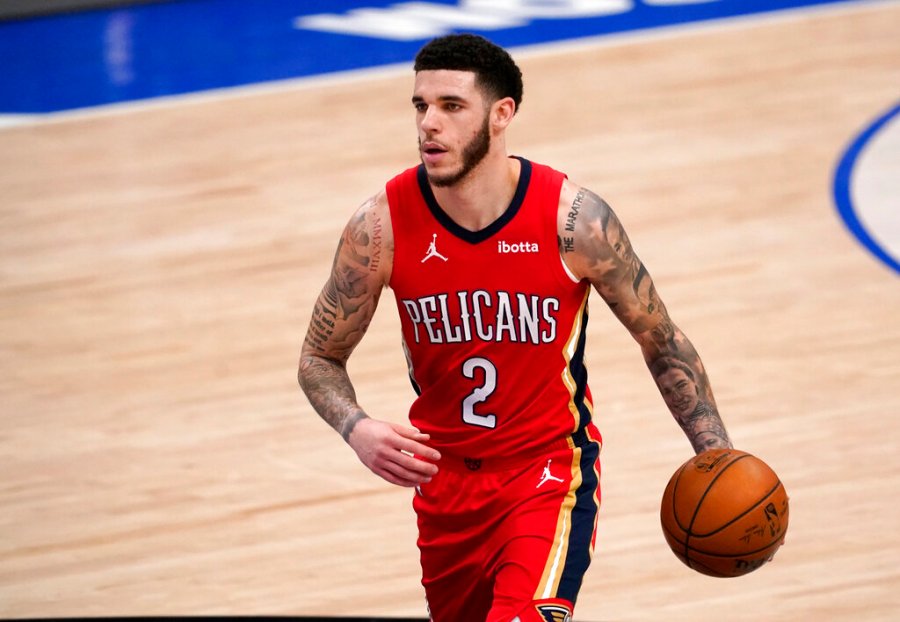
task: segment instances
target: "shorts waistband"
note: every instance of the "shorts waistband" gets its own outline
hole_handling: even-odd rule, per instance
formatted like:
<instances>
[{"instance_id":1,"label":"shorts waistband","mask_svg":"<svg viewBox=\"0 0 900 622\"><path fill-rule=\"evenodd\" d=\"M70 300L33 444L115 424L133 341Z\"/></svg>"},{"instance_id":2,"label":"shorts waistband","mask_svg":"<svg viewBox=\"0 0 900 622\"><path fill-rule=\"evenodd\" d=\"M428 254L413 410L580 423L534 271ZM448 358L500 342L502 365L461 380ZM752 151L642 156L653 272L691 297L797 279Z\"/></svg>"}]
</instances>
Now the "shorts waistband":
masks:
<instances>
[{"instance_id":1,"label":"shorts waistband","mask_svg":"<svg viewBox=\"0 0 900 622\"><path fill-rule=\"evenodd\" d=\"M435 463L439 468L446 468L453 471L474 473L493 472L514 469L528 464L547 455L584 446L590 443L600 443L599 438L592 438L586 432L568 437L561 438L549 444L524 452L517 452L508 456L503 455L484 457L469 457L456 455L445 451L441 451L441 459Z\"/></svg>"}]
</instances>

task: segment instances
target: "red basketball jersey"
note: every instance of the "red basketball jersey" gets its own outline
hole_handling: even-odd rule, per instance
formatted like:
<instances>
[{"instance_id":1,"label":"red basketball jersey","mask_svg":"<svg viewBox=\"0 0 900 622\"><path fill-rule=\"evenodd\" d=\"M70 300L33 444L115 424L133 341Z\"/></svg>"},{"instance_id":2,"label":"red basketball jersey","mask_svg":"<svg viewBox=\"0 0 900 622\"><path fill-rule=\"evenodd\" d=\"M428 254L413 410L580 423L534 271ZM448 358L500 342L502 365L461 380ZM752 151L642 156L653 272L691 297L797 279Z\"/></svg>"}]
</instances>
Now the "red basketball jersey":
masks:
<instances>
[{"instance_id":1,"label":"red basketball jersey","mask_svg":"<svg viewBox=\"0 0 900 622\"><path fill-rule=\"evenodd\" d=\"M583 445L593 410L583 357L590 285L576 281L563 265L558 246L557 217L563 173L521 158L521 174L515 195L504 215L484 229L473 233L457 225L439 206L429 186L423 165L411 168L389 181L386 188L391 214L395 246L390 286L395 294L412 384L419 395L410 408L410 423L432 436L430 444L444 454L464 458L472 465L535 454L550 447Z\"/></svg>"}]
</instances>

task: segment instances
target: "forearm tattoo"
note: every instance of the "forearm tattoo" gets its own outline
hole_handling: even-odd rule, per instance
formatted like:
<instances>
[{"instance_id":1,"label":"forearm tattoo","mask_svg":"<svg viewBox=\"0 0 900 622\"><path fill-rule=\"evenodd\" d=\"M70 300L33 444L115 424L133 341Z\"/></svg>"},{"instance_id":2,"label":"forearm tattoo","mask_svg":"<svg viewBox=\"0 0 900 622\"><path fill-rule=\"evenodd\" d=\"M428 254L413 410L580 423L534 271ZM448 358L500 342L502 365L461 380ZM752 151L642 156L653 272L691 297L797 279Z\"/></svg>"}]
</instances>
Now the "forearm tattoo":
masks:
<instances>
[{"instance_id":1,"label":"forearm tattoo","mask_svg":"<svg viewBox=\"0 0 900 622\"><path fill-rule=\"evenodd\" d=\"M315 304L305 340L298 372L298 380L311 404L320 416L347 440L357 422L366 416L357 404L355 392L346 369L346 361L370 325L381 291L380 283L369 275L377 270L384 254L381 222L378 216L364 206L348 224L339 243L329 278Z\"/></svg>"},{"instance_id":2,"label":"forearm tattoo","mask_svg":"<svg viewBox=\"0 0 900 622\"><path fill-rule=\"evenodd\" d=\"M561 251L581 252L588 263L588 278L616 315L640 343L648 367L671 413L682 429L696 452L715 447L731 447L731 442L718 412L708 378L698 354L688 339L672 322L657 292L650 274L635 253L626 233L614 212L602 198L583 189L575 197L560 238ZM570 244L565 241L570 227L573 239Z\"/></svg>"},{"instance_id":3,"label":"forearm tattoo","mask_svg":"<svg viewBox=\"0 0 900 622\"><path fill-rule=\"evenodd\" d=\"M367 416L358 406L354 389L344 366L338 362L318 356L304 353L301 357L298 375L299 382L310 403L319 415L346 440L359 420Z\"/></svg>"},{"instance_id":4,"label":"forearm tattoo","mask_svg":"<svg viewBox=\"0 0 900 622\"><path fill-rule=\"evenodd\" d=\"M648 358L647 362L651 373L664 400L673 416L691 443L696 453L712 448L732 446L727 432L718 412L708 378L699 357L691 344L679 331L678 336L665 341L666 347L659 350L660 354L655 358ZM670 348L669 344L674 344L675 348Z\"/></svg>"}]
</instances>

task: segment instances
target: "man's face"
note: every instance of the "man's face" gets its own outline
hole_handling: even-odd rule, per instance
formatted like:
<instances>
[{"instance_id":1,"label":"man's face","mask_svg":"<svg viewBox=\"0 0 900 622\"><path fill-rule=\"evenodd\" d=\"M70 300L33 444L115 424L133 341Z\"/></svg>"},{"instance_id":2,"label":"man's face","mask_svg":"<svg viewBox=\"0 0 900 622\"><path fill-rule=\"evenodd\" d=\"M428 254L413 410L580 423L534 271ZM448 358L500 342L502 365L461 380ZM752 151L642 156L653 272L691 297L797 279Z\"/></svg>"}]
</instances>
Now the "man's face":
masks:
<instances>
[{"instance_id":1,"label":"man's face","mask_svg":"<svg viewBox=\"0 0 900 622\"><path fill-rule=\"evenodd\" d=\"M686 416L692 413L698 402L697 386L684 371L676 368L671 368L656 378L656 380L662 395L669 408L680 415Z\"/></svg>"},{"instance_id":2,"label":"man's face","mask_svg":"<svg viewBox=\"0 0 900 622\"><path fill-rule=\"evenodd\" d=\"M475 73L466 71L438 70L417 72L412 100L416 110L416 118L420 156L431 183L438 187L453 186L467 176L486 156L490 148L489 109L480 90L475 83Z\"/></svg>"}]
</instances>

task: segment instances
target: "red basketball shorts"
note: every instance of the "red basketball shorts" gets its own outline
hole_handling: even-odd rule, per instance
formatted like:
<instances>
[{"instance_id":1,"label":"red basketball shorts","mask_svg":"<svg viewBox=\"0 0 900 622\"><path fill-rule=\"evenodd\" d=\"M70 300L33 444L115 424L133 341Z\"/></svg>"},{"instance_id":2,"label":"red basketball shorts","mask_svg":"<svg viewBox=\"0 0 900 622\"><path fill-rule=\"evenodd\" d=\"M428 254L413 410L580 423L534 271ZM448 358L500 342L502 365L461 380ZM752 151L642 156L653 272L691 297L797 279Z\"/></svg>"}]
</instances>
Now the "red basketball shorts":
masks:
<instances>
[{"instance_id":1,"label":"red basketball shorts","mask_svg":"<svg viewBox=\"0 0 900 622\"><path fill-rule=\"evenodd\" d=\"M593 552L600 499L599 484L599 441L590 440L580 447L554 451L518 464L495 469L472 461L441 460L439 473L429 483L418 488L413 503L418 522L423 582L433 622L512 622L517 616L521 622L562 622L569 619Z\"/></svg>"}]
</instances>

